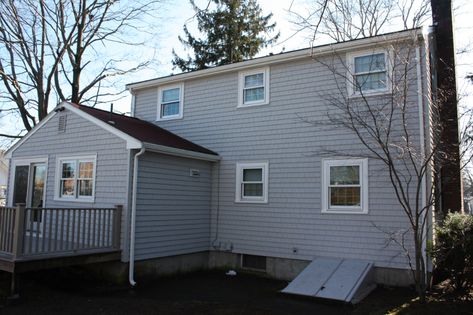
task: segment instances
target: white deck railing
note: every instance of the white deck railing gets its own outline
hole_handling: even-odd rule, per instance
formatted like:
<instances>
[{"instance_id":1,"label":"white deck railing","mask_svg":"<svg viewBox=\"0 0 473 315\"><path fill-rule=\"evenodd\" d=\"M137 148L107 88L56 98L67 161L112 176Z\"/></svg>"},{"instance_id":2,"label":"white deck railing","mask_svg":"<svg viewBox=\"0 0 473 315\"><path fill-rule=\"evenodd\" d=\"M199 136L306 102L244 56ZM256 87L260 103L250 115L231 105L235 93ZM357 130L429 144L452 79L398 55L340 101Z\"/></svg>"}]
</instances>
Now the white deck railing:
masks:
<instances>
[{"instance_id":1,"label":"white deck railing","mask_svg":"<svg viewBox=\"0 0 473 315\"><path fill-rule=\"evenodd\" d=\"M63 255L78 255L90 252L96 252L120 249L120 241L122 206L117 206L113 208L25 208L22 204L14 208L8 207L0 207L0 252L12 255L14 259L34 259L39 256L50 257L55 257Z\"/></svg>"}]
</instances>

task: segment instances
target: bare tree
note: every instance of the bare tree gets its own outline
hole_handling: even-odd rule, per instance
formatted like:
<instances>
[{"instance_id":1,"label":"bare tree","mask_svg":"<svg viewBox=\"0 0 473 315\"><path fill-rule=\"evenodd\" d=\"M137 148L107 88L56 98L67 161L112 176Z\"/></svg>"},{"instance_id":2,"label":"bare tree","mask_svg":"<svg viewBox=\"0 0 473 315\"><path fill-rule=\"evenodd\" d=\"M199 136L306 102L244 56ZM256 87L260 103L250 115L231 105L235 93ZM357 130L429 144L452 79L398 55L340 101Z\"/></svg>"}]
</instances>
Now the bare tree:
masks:
<instances>
[{"instance_id":1,"label":"bare tree","mask_svg":"<svg viewBox=\"0 0 473 315\"><path fill-rule=\"evenodd\" d=\"M461 123L461 125L459 137L461 146L460 147L460 153L461 167L462 171L468 172L470 164L473 159L473 109L470 104L466 104L459 107L459 120Z\"/></svg>"},{"instance_id":2,"label":"bare tree","mask_svg":"<svg viewBox=\"0 0 473 315\"><path fill-rule=\"evenodd\" d=\"M107 77L125 74L148 65L148 61L136 62L132 65L123 56L119 59L113 59L99 54L109 47L115 49L119 46L124 53L127 46L135 46L144 43L138 35L134 40L128 35L147 32L139 28L139 23L144 17L152 15L159 1L153 0L128 2L123 4L119 1L107 0L62 0L46 1L24 0L5 0L0 3L0 92L0 117L18 113L25 131L29 131L47 115L50 103L63 100L94 105L107 95L101 88ZM20 138L23 132L17 134L0 134L4 137ZM121 66L125 60L128 66Z\"/></svg>"},{"instance_id":3,"label":"bare tree","mask_svg":"<svg viewBox=\"0 0 473 315\"><path fill-rule=\"evenodd\" d=\"M304 31L311 32L314 42L317 36L322 35L327 37L333 41L338 42L374 36L385 33L393 27L393 23L397 23L395 28L399 29L398 24L402 25L401 29L407 29L420 26L429 16L430 7L429 1L425 0L414 1L410 0L359 0L355 1L349 0L315 0L310 2L312 6L308 14L303 14L293 10L289 11L294 19L293 22L298 28L297 32Z\"/></svg>"},{"instance_id":4,"label":"bare tree","mask_svg":"<svg viewBox=\"0 0 473 315\"><path fill-rule=\"evenodd\" d=\"M389 178L398 200L409 222L410 233L398 233L394 231L385 231L389 235L402 236L402 240L390 238L402 247L408 258L416 285L417 292L423 301L425 297L427 263L423 246L426 240L425 231L429 230L428 221L434 204L443 211L448 208L445 200L456 200L447 196L445 186L446 179L444 170L458 163L458 154L451 150L454 140L446 141L445 135L454 129L448 122L453 118L446 119L445 108L452 108L456 105L445 105L454 92L439 86L429 107L430 142L422 144L416 138L416 132L408 127L413 125L410 120L414 115L411 110L416 101L408 100L409 95L415 94L408 78L413 66L412 55L417 50L415 38L408 52L395 53L391 82L392 95L388 102L383 102L364 95L362 89L358 98L343 97L344 89L329 101L338 112L335 116L330 116L330 123L348 130L356 136L372 156L385 164L389 173ZM317 0L313 2L313 9L306 15L292 11L298 31L309 30L313 42L324 37L337 42L373 36L395 30L415 28L425 23L431 16L431 1L391 0ZM356 87L361 83L353 80L356 76L348 71L349 67L340 71L332 67L334 75L342 77ZM462 134L462 139L472 144L469 131ZM441 80L455 82L453 77L443 74ZM413 235L411 245L405 242L404 237ZM442 196L435 190L442 186ZM426 181L435 181L428 185L424 186ZM390 51L398 51L391 47ZM450 209L456 212L460 209Z\"/></svg>"},{"instance_id":5,"label":"bare tree","mask_svg":"<svg viewBox=\"0 0 473 315\"><path fill-rule=\"evenodd\" d=\"M315 61L324 64L330 71L337 86L336 92L321 96L329 106L327 117L314 120L306 119L306 121L324 128L341 128L353 135L364 149L359 152L348 152L333 150L322 150L328 154L342 156L362 155L379 161L385 166L384 171L388 178L399 205L407 220L406 231L382 230L390 241L400 245L410 267L419 297L424 301L427 287L427 266L425 243L430 229L430 220L436 196L433 183L433 170L442 161L446 162L448 158L441 150L441 140L439 136L443 125L439 123L437 106L431 98L429 90L424 92L417 81L421 71L421 60L426 60L425 56L421 56L422 49L417 37L417 32L412 32L413 36L408 40L397 41L376 49L383 51L389 58L381 60L373 53L369 69L383 69L383 77L377 79L376 75L357 75L352 65L348 64L344 55L334 54L330 62L325 59L314 57ZM373 96L368 93L373 80L379 80L379 85L385 85L385 91L390 91L381 96ZM428 130L423 128L422 120L430 126ZM430 79L427 75L422 82ZM419 96L423 101L418 103ZM423 133L428 141L424 141Z\"/></svg>"}]
</instances>

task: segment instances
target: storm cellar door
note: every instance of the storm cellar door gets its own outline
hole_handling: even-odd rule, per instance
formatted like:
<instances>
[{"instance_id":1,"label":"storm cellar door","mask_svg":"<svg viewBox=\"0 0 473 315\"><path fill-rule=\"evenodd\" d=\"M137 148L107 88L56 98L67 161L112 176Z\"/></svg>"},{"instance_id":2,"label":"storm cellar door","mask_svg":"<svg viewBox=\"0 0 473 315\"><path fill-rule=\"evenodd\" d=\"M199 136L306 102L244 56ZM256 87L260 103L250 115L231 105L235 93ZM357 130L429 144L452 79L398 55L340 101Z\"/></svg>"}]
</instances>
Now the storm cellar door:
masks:
<instances>
[{"instance_id":1,"label":"storm cellar door","mask_svg":"<svg viewBox=\"0 0 473 315\"><path fill-rule=\"evenodd\" d=\"M316 258L285 288L280 292L284 293L314 297L341 301L356 304L369 294L376 286L371 278L373 264L365 261L349 259L325 258Z\"/></svg>"}]
</instances>

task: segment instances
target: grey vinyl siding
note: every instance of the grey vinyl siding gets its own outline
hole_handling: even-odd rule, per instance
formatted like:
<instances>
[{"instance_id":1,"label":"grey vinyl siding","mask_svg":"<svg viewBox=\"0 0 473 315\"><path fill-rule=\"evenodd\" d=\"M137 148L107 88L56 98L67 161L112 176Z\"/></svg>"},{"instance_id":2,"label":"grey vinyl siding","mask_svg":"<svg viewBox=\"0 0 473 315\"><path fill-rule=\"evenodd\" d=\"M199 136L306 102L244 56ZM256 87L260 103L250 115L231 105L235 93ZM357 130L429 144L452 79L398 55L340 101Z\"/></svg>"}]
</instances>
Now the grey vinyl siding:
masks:
<instances>
[{"instance_id":1,"label":"grey vinyl siding","mask_svg":"<svg viewBox=\"0 0 473 315\"><path fill-rule=\"evenodd\" d=\"M124 215L127 210L127 190L129 154L125 141L85 119L65 109L65 111L54 116L13 152L12 159L36 157L47 157L46 199L43 207L94 208L105 208L124 205ZM57 157L89 156L96 155L95 193L95 202L78 202L54 200L55 186L58 179L56 172ZM58 121L60 115L67 115L66 129L63 133L58 131ZM124 229L124 224L122 230L122 241Z\"/></svg>"},{"instance_id":2,"label":"grey vinyl siding","mask_svg":"<svg viewBox=\"0 0 473 315\"><path fill-rule=\"evenodd\" d=\"M184 110L182 119L158 122L159 125L181 136L218 153L222 159L215 167L213 189L211 237L211 247L223 249L233 248L233 252L299 259L312 259L317 256L354 258L374 261L377 266L400 268L407 268L407 262L400 247L390 242L390 233L404 231L408 224L391 187L386 168L380 161L370 158L368 162L369 178L369 213L365 215L359 214L321 214L321 181L322 159L341 157L347 154L364 157L367 153L356 136L345 130L331 126L326 115L332 110L330 99L346 94L345 80L338 77L328 67L308 57L303 60L290 61L270 66L270 104L238 109L238 71L184 81ZM258 162L269 161L269 202L265 204L251 204L235 203L235 170L237 162ZM136 91L135 117L156 123L157 87ZM409 122L413 141L419 141L419 124L416 89L415 84L408 98L413 107ZM344 60L344 53L341 58L330 56L322 57L321 62L328 63L337 60ZM415 66L409 73L409 78L416 82ZM373 101L386 101L386 96L369 98ZM345 73L342 64L335 63L336 70ZM297 255L293 253L293 247L298 249ZM219 176L219 185L215 182Z\"/></svg>"},{"instance_id":3,"label":"grey vinyl siding","mask_svg":"<svg viewBox=\"0 0 473 315\"><path fill-rule=\"evenodd\" d=\"M209 250L210 226L211 186L212 173L211 168L211 163L203 161L176 157L154 153L147 152L139 159L136 229L136 259L143 259L176 255ZM196 169L200 170L200 176L190 177L190 169Z\"/></svg>"}]
</instances>

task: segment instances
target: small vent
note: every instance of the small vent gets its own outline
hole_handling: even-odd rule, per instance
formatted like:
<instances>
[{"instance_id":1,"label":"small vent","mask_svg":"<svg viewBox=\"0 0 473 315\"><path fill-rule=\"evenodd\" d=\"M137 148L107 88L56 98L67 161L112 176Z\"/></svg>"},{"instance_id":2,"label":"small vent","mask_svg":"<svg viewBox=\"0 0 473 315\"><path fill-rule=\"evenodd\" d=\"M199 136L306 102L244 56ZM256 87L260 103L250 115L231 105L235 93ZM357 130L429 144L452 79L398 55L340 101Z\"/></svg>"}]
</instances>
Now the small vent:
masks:
<instances>
[{"instance_id":1,"label":"small vent","mask_svg":"<svg viewBox=\"0 0 473 315\"><path fill-rule=\"evenodd\" d=\"M200 170L196 169L190 169L190 176L193 177L199 177L200 175Z\"/></svg>"},{"instance_id":2,"label":"small vent","mask_svg":"<svg viewBox=\"0 0 473 315\"><path fill-rule=\"evenodd\" d=\"M266 271L266 257L264 256L260 256L243 254L242 257L241 264L242 268L247 269L251 269L261 271Z\"/></svg>"},{"instance_id":3,"label":"small vent","mask_svg":"<svg viewBox=\"0 0 473 315\"><path fill-rule=\"evenodd\" d=\"M58 127L58 131L61 132L65 132L66 128L67 116L65 115L61 115L60 117L59 115Z\"/></svg>"}]
</instances>

